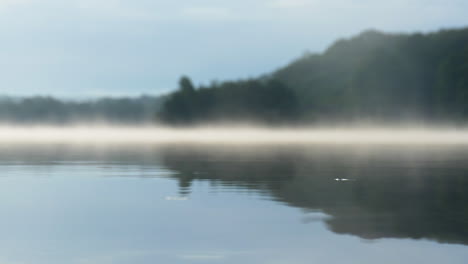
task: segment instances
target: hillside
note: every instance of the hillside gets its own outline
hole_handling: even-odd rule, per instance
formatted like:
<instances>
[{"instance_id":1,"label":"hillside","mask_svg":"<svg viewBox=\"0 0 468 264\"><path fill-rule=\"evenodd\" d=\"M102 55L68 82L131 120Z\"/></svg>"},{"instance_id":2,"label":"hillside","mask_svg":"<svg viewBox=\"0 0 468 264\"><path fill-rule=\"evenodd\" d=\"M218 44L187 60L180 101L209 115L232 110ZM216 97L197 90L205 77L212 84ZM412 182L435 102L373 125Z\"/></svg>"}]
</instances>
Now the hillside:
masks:
<instances>
[{"instance_id":1,"label":"hillside","mask_svg":"<svg viewBox=\"0 0 468 264\"><path fill-rule=\"evenodd\" d=\"M315 119L338 118L363 118L391 120L412 119L435 120L459 120L468 118L468 28L456 30L448 30L427 34L387 34L375 31L366 31L355 37L337 41L323 53L304 56L272 74L273 78L281 80L298 94L300 99L300 108L306 117Z\"/></svg>"},{"instance_id":2,"label":"hillside","mask_svg":"<svg viewBox=\"0 0 468 264\"><path fill-rule=\"evenodd\" d=\"M162 119L171 123L189 123L218 120L231 121L247 120L262 121L269 123L329 121L336 122L365 120L382 122L409 121L414 120L432 122L463 122L468 120L468 28L424 34L389 34L376 31L366 31L352 38L338 40L322 54L308 54L266 76L255 80L247 80L223 82L204 87L193 87L189 79L185 80L191 88L183 87L169 96L160 113Z\"/></svg>"}]
</instances>

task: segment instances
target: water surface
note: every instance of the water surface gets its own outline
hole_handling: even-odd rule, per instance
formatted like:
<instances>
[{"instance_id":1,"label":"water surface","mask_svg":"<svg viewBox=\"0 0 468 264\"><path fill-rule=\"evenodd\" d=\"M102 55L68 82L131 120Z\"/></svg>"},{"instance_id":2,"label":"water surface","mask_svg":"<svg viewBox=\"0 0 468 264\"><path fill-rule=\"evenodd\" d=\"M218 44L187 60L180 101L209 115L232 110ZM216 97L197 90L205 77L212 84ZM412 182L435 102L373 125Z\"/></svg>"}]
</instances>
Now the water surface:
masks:
<instances>
[{"instance_id":1,"label":"water surface","mask_svg":"<svg viewBox=\"0 0 468 264\"><path fill-rule=\"evenodd\" d=\"M0 150L0 264L67 263L125 264L174 263L356 263L467 263L468 256L468 146L446 145L429 146L353 145L322 145L294 146L269 144L252 146L190 144L186 145L138 144L112 145L70 145L62 144L3 145Z\"/></svg>"}]
</instances>

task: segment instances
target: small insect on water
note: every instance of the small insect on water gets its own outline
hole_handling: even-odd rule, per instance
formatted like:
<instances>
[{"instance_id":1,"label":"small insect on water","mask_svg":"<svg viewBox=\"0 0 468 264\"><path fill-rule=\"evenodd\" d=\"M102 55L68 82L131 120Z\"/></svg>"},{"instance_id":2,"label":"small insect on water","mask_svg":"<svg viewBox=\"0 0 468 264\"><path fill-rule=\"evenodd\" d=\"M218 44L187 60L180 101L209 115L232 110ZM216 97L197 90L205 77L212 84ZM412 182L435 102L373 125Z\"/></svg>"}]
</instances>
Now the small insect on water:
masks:
<instances>
[{"instance_id":1,"label":"small insect on water","mask_svg":"<svg viewBox=\"0 0 468 264\"><path fill-rule=\"evenodd\" d=\"M335 181L355 181L355 179L340 178L336 178Z\"/></svg>"}]
</instances>

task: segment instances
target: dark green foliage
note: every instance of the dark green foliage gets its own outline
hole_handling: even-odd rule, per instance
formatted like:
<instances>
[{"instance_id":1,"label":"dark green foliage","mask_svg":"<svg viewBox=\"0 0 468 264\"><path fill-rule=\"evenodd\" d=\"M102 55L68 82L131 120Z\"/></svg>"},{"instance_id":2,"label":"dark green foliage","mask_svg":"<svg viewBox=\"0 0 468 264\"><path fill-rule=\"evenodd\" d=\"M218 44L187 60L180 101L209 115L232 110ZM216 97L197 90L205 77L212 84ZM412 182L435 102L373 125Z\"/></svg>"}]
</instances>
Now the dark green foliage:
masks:
<instances>
[{"instance_id":1,"label":"dark green foliage","mask_svg":"<svg viewBox=\"0 0 468 264\"><path fill-rule=\"evenodd\" d=\"M195 88L191 80L186 76L182 76L179 82L179 84L180 90L184 93L189 95L194 93Z\"/></svg>"},{"instance_id":2,"label":"dark green foliage","mask_svg":"<svg viewBox=\"0 0 468 264\"><path fill-rule=\"evenodd\" d=\"M463 121L468 119L468 29L442 31L425 35L421 34L406 35L402 34L386 34L375 31L368 31L348 40L339 40L321 55L308 55L297 60L272 74L274 78L280 79L295 91L300 99L300 111L311 119L322 119L335 120L367 118L374 120L391 121L405 120L450 121Z\"/></svg>"},{"instance_id":3,"label":"dark green foliage","mask_svg":"<svg viewBox=\"0 0 468 264\"><path fill-rule=\"evenodd\" d=\"M148 123L154 121L154 112L158 111L164 98L144 96L137 98L106 98L77 102L79 101L63 101L50 97L42 97L38 96L19 99L7 98L0 98L0 122L15 123L39 123L62 124L77 122L102 122L127 124Z\"/></svg>"},{"instance_id":4,"label":"dark green foliage","mask_svg":"<svg viewBox=\"0 0 468 264\"><path fill-rule=\"evenodd\" d=\"M392 122L399 121L427 121L464 122L468 121L468 27L467 29L447 30L429 34L386 34L371 30L349 39L343 39L336 42L322 54L307 54L281 69L261 79L221 83L195 89L187 77L181 78L179 91L172 94L164 106L160 117L171 123L188 124L202 121L223 120L253 120L274 123L280 121L295 119L303 122L318 121L338 122L359 120Z\"/></svg>"},{"instance_id":5,"label":"dark green foliage","mask_svg":"<svg viewBox=\"0 0 468 264\"><path fill-rule=\"evenodd\" d=\"M468 116L468 45L463 52L458 54L453 54L445 58L438 68L436 88L436 105L440 114L444 116L451 116L457 118L464 118Z\"/></svg>"},{"instance_id":6,"label":"dark green foliage","mask_svg":"<svg viewBox=\"0 0 468 264\"><path fill-rule=\"evenodd\" d=\"M294 93L280 82L275 80L262 81L258 80L251 80L231 82L226 82L219 84L215 83L208 87L201 87L194 89L190 80L186 77L182 77L180 83L179 90L170 95L163 106L160 116L162 120L172 124L183 125L202 122L223 121L261 121L267 123L274 123L290 121L297 116L296 107L297 101Z\"/></svg>"}]
</instances>

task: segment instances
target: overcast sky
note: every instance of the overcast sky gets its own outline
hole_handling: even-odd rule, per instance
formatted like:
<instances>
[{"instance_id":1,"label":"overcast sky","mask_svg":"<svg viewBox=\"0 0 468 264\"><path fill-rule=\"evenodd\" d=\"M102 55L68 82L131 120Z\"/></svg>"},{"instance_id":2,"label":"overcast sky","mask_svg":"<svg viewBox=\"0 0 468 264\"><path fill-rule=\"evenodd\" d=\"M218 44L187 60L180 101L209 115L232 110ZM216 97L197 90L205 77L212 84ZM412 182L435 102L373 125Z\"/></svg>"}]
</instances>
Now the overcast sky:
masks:
<instances>
[{"instance_id":1,"label":"overcast sky","mask_svg":"<svg viewBox=\"0 0 468 264\"><path fill-rule=\"evenodd\" d=\"M161 1L157 0L0 0L0 93L8 95L51 95L69 98L82 98L109 95L114 96L164 93L175 88L179 75L187 74L198 84L218 80L252 77L269 72L289 62L306 51L320 52L338 38L348 37L370 28L392 32L434 31L443 28L468 26L468 0L462 0L303 0L198 0Z\"/></svg>"}]
</instances>

